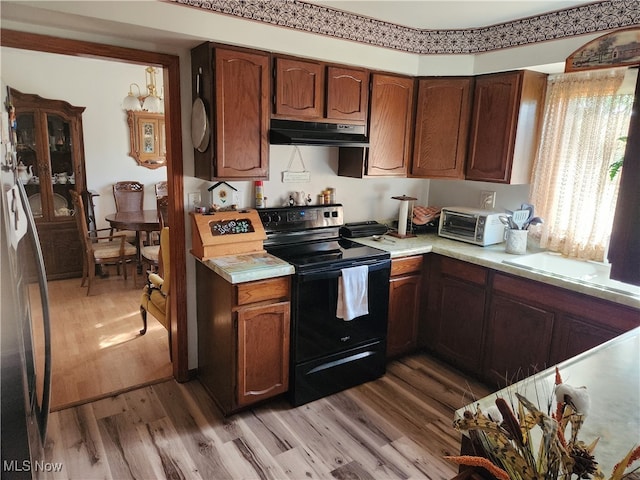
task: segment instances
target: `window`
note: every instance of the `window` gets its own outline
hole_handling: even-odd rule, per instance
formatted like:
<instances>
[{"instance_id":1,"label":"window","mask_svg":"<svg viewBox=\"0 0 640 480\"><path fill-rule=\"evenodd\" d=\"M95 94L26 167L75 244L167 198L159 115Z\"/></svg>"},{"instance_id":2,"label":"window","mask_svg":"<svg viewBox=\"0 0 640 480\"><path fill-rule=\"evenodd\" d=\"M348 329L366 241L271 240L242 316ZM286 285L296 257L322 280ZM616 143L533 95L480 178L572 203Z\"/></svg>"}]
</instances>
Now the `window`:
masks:
<instances>
[{"instance_id":1,"label":"window","mask_svg":"<svg viewBox=\"0 0 640 480\"><path fill-rule=\"evenodd\" d=\"M624 94L620 89L628 69L619 68L549 76L541 142L533 172L531 200L545 223L531 233L539 237L541 247L572 257L600 261L604 260L612 225L619 183L619 175L612 180L610 176L610 165L623 157L633 101L633 89Z\"/></svg>"}]
</instances>

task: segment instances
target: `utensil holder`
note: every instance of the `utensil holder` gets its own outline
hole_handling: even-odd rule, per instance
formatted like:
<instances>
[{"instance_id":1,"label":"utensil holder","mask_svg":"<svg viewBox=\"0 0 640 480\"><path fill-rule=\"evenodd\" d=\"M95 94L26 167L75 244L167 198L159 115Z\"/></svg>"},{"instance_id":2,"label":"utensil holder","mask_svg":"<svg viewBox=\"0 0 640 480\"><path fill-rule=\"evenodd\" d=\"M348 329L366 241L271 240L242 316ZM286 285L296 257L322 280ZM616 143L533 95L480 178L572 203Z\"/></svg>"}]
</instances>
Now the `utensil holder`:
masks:
<instances>
[{"instance_id":1,"label":"utensil holder","mask_svg":"<svg viewBox=\"0 0 640 480\"><path fill-rule=\"evenodd\" d=\"M506 241L505 252L512 254L520 254L518 255L526 254L528 234L528 230L508 229L506 233Z\"/></svg>"}]
</instances>

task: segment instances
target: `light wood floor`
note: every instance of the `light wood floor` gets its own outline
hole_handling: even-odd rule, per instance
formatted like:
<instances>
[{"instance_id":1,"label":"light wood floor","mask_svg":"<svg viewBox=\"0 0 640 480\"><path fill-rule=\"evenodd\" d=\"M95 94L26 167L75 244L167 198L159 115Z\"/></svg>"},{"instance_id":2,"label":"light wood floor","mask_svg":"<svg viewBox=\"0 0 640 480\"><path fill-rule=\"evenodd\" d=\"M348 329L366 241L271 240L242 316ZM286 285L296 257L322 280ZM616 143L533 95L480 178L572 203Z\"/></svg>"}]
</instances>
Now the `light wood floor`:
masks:
<instances>
[{"instance_id":1,"label":"light wood floor","mask_svg":"<svg viewBox=\"0 0 640 480\"><path fill-rule=\"evenodd\" d=\"M256 408L224 418L197 380L182 384L171 380L87 404L52 413L47 446L47 461L61 463L62 470L45 478L96 479L281 479L451 479L458 469L441 457L459 452L459 436L452 426L453 411L489 393L485 388L423 354L415 354L389 364L387 374L377 380L294 409L284 399L276 399Z\"/></svg>"},{"instance_id":2,"label":"light wood floor","mask_svg":"<svg viewBox=\"0 0 640 480\"><path fill-rule=\"evenodd\" d=\"M143 337L139 334L142 324L139 308L144 279L139 275L134 286L131 274L125 284L123 277L116 275L115 268L108 278L95 278L90 297L86 295L86 287L80 287L80 279L76 278L48 282L50 302L52 358L52 410L60 409L172 377L172 368L169 355L167 330L154 318L148 315L149 329Z\"/></svg>"}]
</instances>

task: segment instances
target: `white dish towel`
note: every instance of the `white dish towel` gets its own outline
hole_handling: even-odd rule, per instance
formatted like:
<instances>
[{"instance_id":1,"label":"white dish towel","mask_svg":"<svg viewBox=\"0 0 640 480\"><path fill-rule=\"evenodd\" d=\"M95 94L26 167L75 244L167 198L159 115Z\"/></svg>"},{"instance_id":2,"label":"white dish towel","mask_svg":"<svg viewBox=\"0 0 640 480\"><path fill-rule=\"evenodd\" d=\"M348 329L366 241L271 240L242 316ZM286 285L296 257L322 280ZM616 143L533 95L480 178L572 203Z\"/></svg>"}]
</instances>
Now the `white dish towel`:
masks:
<instances>
[{"instance_id":1,"label":"white dish towel","mask_svg":"<svg viewBox=\"0 0 640 480\"><path fill-rule=\"evenodd\" d=\"M337 317L349 321L357 317L368 314L368 266L364 265L340 270L342 274L338 281Z\"/></svg>"}]
</instances>

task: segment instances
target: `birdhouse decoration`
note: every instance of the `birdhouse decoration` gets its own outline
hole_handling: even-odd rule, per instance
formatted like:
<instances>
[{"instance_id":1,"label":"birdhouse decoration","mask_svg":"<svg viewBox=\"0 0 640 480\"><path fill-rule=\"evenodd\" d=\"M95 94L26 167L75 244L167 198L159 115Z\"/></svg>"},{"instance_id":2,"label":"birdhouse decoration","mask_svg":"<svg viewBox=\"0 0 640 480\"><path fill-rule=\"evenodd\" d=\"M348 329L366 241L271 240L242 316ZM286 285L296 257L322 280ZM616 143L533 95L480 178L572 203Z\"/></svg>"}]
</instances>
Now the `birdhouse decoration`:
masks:
<instances>
[{"instance_id":1,"label":"birdhouse decoration","mask_svg":"<svg viewBox=\"0 0 640 480\"><path fill-rule=\"evenodd\" d=\"M208 191L211 192L211 210L215 211L236 210L237 208L237 202L238 190L234 187L226 182L222 181L215 184L208 188Z\"/></svg>"}]
</instances>

